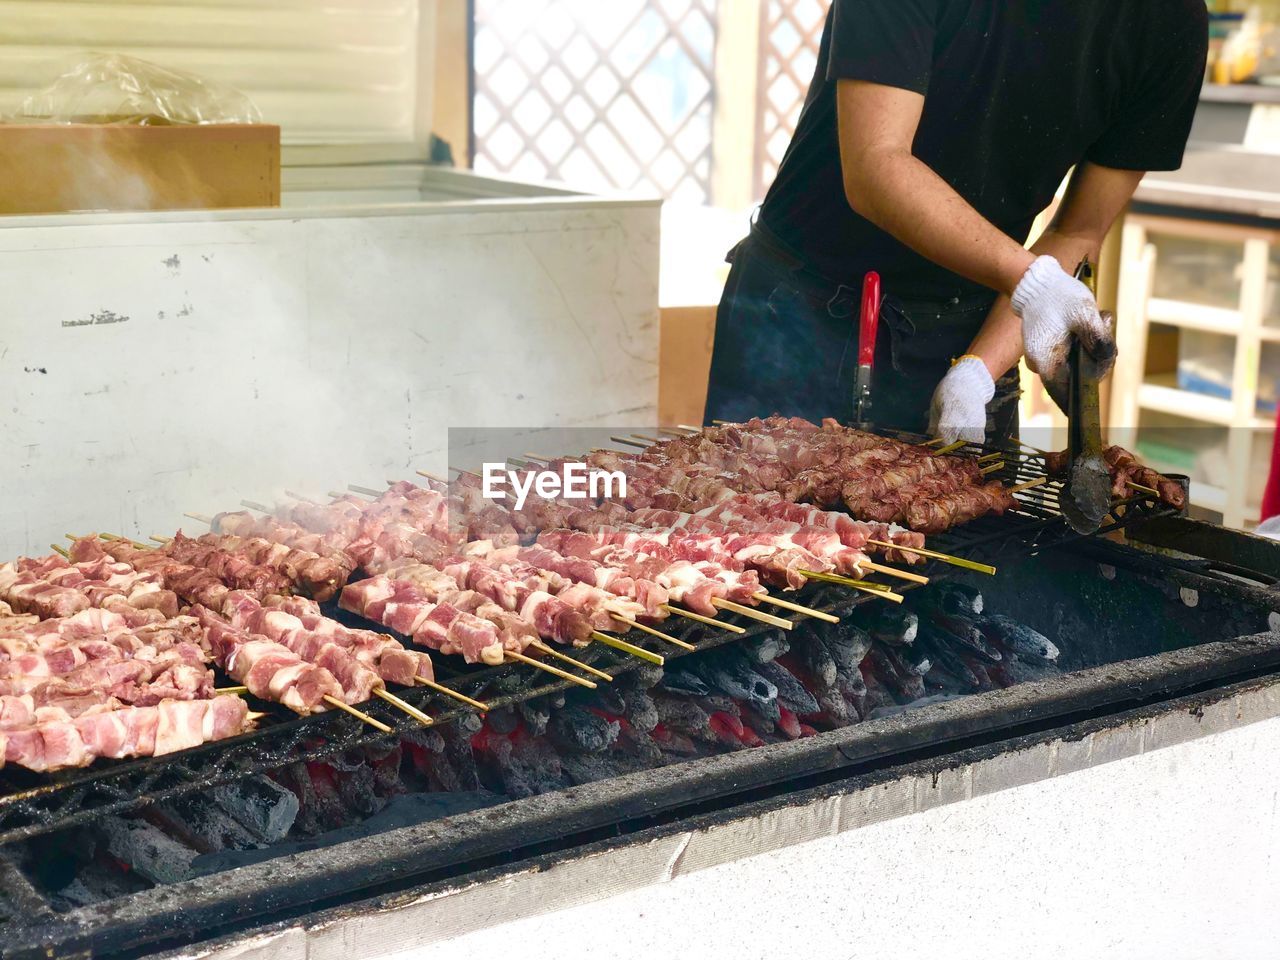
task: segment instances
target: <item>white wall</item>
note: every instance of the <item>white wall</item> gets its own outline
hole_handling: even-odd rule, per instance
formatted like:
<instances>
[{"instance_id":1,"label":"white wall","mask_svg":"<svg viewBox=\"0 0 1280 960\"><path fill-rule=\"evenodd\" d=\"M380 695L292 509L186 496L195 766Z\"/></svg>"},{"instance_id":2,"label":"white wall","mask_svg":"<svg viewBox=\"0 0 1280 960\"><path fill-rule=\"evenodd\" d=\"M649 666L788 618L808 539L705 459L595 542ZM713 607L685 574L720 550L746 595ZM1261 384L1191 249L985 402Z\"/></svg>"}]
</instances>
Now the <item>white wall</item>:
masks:
<instances>
[{"instance_id":1,"label":"white wall","mask_svg":"<svg viewBox=\"0 0 1280 960\"><path fill-rule=\"evenodd\" d=\"M445 466L448 427L525 427L652 423L656 419L658 210L653 202L552 200L419 205L336 211L227 213L196 221L184 214L10 219L0 224L0 533L0 557L46 549L66 532L102 531L142 537L176 529L185 510L209 513L291 489L318 494L350 482L371 484ZM125 322L75 325L111 313Z\"/></svg>"}]
</instances>

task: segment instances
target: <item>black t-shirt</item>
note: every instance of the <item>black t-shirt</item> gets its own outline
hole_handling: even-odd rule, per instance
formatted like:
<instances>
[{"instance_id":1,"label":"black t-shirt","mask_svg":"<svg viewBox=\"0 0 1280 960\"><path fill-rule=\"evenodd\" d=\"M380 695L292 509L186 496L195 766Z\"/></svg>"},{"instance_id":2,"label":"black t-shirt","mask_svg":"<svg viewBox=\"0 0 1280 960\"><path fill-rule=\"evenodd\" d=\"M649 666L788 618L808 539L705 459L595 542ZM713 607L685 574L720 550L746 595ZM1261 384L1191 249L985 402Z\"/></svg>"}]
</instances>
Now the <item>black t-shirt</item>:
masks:
<instances>
[{"instance_id":1,"label":"black t-shirt","mask_svg":"<svg viewBox=\"0 0 1280 960\"><path fill-rule=\"evenodd\" d=\"M824 29L816 72L795 135L762 208L763 223L827 279L847 283L874 269L885 277L886 292L904 296L969 296L984 289L926 260L853 211L845 197L838 144L836 82L841 79L865 80L925 94L925 105L913 152L984 216L1012 238L1024 243L1037 215L1047 207L1070 167L1082 161L1129 170L1171 170L1180 167L1203 78L1207 46L1206 0L834 0Z\"/></svg>"}]
</instances>

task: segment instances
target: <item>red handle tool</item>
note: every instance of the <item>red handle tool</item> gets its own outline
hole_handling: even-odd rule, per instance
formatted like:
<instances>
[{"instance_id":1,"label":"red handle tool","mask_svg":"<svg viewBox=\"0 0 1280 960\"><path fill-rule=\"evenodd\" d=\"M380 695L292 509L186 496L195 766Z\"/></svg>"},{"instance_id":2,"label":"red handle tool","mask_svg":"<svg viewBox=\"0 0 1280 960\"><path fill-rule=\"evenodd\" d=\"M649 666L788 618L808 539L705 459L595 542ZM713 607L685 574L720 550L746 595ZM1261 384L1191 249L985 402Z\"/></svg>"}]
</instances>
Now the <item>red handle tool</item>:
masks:
<instances>
[{"instance_id":1,"label":"red handle tool","mask_svg":"<svg viewBox=\"0 0 1280 960\"><path fill-rule=\"evenodd\" d=\"M873 271L868 273L864 280L860 318L858 364L855 382L855 407L856 421L860 426L870 422L872 375L881 304L881 280L879 274Z\"/></svg>"}]
</instances>

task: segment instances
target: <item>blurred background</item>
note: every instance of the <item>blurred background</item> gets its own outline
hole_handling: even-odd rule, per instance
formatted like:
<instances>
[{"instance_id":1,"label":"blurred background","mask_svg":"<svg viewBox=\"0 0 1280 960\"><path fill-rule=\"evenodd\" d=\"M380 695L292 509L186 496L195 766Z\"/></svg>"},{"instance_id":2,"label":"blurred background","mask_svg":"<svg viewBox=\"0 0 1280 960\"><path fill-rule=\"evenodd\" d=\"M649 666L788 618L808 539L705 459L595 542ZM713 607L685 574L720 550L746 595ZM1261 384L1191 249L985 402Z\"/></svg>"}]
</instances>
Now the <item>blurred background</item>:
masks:
<instances>
[{"instance_id":1,"label":"blurred background","mask_svg":"<svg viewBox=\"0 0 1280 960\"><path fill-rule=\"evenodd\" d=\"M0 0L0 111L7 114L91 49L128 54L234 86L249 95L267 123L281 126L281 203L286 207L327 197L389 202L412 193L425 168L450 164L484 177L561 185L575 193L645 193L662 198L660 417L666 423L699 422L717 301L727 272L723 254L745 233L751 212L767 190L791 136L811 77L828 0L97 0ZM1280 0L1208 0L1213 22L1211 62L1184 170L1149 176L1103 254L1100 300L1117 312L1122 359L1105 395L1113 441L1130 446L1159 469L1192 475L1197 509L1232 526L1252 527L1261 518L1280 389ZM1024 420L1054 446L1061 420L1031 376L1025 375Z\"/></svg>"}]
</instances>

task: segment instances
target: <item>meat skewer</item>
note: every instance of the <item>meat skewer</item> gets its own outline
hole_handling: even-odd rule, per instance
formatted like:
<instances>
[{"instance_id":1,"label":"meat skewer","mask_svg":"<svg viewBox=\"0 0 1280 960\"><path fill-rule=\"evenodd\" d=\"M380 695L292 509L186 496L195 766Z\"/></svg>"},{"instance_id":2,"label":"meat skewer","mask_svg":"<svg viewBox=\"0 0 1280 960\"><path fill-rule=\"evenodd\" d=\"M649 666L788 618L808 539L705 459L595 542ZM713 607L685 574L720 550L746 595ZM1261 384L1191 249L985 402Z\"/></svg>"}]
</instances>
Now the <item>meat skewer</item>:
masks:
<instances>
[{"instance_id":1,"label":"meat skewer","mask_svg":"<svg viewBox=\"0 0 1280 960\"><path fill-rule=\"evenodd\" d=\"M123 758L139 756L160 756L240 734L251 728L252 720L244 700L233 696L220 696L205 700L178 701L165 700L153 706L137 706L101 711L86 711L75 716L64 710L61 717L38 720L29 725L0 731L0 741L5 762L17 764L39 772L45 772L69 766L84 766L98 758Z\"/></svg>"}]
</instances>

